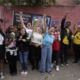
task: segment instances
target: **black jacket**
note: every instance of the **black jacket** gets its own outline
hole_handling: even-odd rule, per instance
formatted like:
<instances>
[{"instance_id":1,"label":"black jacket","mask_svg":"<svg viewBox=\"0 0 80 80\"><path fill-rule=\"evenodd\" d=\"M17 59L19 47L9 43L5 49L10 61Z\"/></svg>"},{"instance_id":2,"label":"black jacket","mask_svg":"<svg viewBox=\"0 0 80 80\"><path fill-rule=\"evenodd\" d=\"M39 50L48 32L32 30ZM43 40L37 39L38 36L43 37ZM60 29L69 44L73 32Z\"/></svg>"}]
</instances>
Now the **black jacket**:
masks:
<instances>
[{"instance_id":1,"label":"black jacket","mask_svg":"<svg viewBox=\"0 0 80 80\"><path fill-rule=\"evenodd\" d=\"M71 45L71 40L72 42L71 38L72 32L73 31L69 30L69 34L68 34L66 29L65 26L65 18L63 18L61 24L61 44L65 36L68 36L69 44L69 48Z\"/></svg>"},{"instance_id":2,"label":"black jacket","mask_svg":"<svg viewBox=\"0 0 80 80\"><path fill-rule=\"evenodd\" d=\"M17 42L18 50L22 52L28 51L28 49L29 45L28 47L29 41L27 39L28 35L26 35L22 36L22 39L26 39L26 42L21 41L18 41L19 40L21 35L20 35L18 39L17 39Z\"/></svg>"}]
</instances>

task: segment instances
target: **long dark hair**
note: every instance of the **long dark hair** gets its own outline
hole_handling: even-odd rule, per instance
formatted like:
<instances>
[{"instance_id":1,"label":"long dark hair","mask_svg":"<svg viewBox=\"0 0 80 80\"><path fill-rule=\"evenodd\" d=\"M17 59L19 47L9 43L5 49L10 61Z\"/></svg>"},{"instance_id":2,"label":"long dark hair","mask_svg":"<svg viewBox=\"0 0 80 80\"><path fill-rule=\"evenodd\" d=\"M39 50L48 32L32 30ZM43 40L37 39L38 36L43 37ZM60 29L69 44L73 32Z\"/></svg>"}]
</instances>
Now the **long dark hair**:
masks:
<instances>
[{"instance_id":1,"label":"long dark hair","mask_svg":"<svg viewBox=\"0 0 80 80\"><path fill-rule=\"evenodd\" d=\"M25 28L22 27L20 30L20 32L23 28L25 31L25 32L24 36L28 36L27 32L26 32ZM21 33L20 34L21 36Z\"/></svg>"}]
</instances>

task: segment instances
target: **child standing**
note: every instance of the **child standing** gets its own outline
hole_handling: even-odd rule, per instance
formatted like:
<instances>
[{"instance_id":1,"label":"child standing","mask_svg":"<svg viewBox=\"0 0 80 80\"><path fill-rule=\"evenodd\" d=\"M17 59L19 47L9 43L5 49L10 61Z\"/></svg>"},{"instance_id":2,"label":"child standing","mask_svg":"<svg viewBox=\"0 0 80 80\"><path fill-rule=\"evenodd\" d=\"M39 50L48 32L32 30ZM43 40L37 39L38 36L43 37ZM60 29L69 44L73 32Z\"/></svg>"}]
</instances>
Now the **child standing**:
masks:
<instances>
[{"instance_id":1,"label":"child standing","mask_svg":"<svg viewBox=\"0 0 80 80\"><path fill-rule=\"evenodd\" d=\"M22 75L27 75L28 61L28 34L27 36L26 31L23 27L20 32L20 35L18 39L18 43L19 55L22 68L21 76Z\"/></svg>"},{"instance_id":2,"label":"child standing","mask_svg":"<svg viewBox=\"0 0 80 80\"><path fill-rule=\"evenodd\" d=\"M47 31L47 26L45 20L45 16L46 18L45 14L43 17L44 23L44 37L42 45L41 56L41 61L40 70L43 75L45 72L46 71L50 74L52 75L51 67L52 59L52 45L55 39L55 38L52 34L54 29L52 28L54 27L50 27Z\"/></svg>"},{"instance_id":3,"label":"child standing","mask_svg":"<svg viewBox=\"0 0 80 80\"><path fill-rule=\"evenodd\" d=\"M59 71L59 64L58 66L59 62L58 64L58 58L59 46L59 34L60 36L59 32L56 31L56 27L54 27L54 31L53 36L55 36L55 40L52 46L52 63L51 67L53 67L54 63L55 60L56 62L56 71Z\"/></svg>"},{"instance_id":4,"label":"child standing","mask_svg":"<svg viewBox=\"0 0 80 80\"><path fill-rule=\"evenodd\" d=\"M10 33L6 34L5 37L5 42L6 54L8 62L10 73L11 76L16 76L17 74L17 52L16 39L14 31L14 27L12 26L10 26Z\"/></svg>"}]
</instances>

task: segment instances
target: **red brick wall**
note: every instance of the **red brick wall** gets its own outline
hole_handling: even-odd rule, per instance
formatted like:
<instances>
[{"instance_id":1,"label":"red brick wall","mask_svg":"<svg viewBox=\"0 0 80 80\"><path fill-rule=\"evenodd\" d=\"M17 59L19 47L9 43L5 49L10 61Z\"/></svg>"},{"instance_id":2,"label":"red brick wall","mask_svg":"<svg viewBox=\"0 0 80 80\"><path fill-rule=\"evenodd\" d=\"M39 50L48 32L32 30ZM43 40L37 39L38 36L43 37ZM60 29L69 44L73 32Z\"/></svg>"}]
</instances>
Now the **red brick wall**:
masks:
<instances>
[{"instance_id":1,"label":"red brick wall","mask_svg":"<svg viewBox=\"0 0 80 80\"><path fill-rule=\"evenodd\" d=\"M1 25L2 28L4 32L5 32L8 27L8 26L12 25L13 15L12 16L13 12L14 11L7 11L5 7L2 6L1 9L1 17L3 20L8 19L8 22L6 22L4 21Z\"/></svg>"},{"instance_id":2,"label":"red brick wall","mask_svg":"<svg viewBox=\"0 0 80 80\"><path fill-rule=\"evenodd\" d=\"M80 19L80 6L70 7L65 7L59 6L55 7L57 6L53 7L55 6L49 7L44 7L46 8L38 7L33 6L35 7L21 6L16 6L12 8L14 9L9 11L7 11L5 7L2 6L1 11L2 15L1 13L2 19L6 19L10 20L6 23L4 22L3 21L2 26L4 33L10 24L11 26L13 22L13 10L15 11L22 11L27 13L38 14L44 14L45 13L50 16L53 16L53 20L55 21L59 21L58 29L60 25L60 23L65 13L68 12L69 13L67 19L68 20L72 21L71 22L71 28L70 26L71 30L73 30L73 26L75 18L77 18L79 23ZM72 54L72 50L70 50L70 54Z\"/></svg>"},{"instance_id":3,"label":"red brick wall","mask_svg":"<svg viewBox=\"0 0 80 80\"><path fill-rule=\"evenodd\" d=\"M56 0L57 4L62 5L71 5L75 4L76 0Z\"/></svg>"},{"instance_id":4,"label":"red brick wall","mask_svg":"<svg viewBox=\"0 0 80 80\"><path fill-rule=\"evenodd\" d=\"M2 18L2 19L6 19L5 18L9 20L6 24L5 22L2 23L2 27L5 33L6 28L10 25L12 25L13 17L13 10L15 11L22 11L27 13L38 14L44 14L45 13L50 16L53 16L53 20L55 21L59 21L59 23L58 28L59 28L61 20L66 12L68 12L69 13L67 19L68 20L72 21L71 22L71 27L70 27L72 30L73 26L73 25L75 18L78 18L78 21L80 21L80 6L70 7L63 7L59 6L55 7L57 6L53 7L55 6L49 7L44 7L46 8L39 7L33 6L35 7L21 6L16 6L12 8L14 9L9 11L7 11L5 7L2 6L1 10L2 16L1 14Z\"/></svg>"}]
</instances>

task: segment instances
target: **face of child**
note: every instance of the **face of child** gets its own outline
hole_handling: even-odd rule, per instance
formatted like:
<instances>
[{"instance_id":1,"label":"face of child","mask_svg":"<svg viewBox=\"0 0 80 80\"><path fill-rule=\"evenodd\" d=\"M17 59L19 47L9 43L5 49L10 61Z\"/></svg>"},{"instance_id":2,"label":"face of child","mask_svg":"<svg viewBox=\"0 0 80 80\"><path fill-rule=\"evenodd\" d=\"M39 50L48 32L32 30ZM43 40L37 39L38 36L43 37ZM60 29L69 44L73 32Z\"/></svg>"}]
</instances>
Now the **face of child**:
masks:
<instances>
[{"instance_id":1,"label":"face of child","mask_svg":"<svg viewBox=\"0 0 80 80\"><path fill-rule=\"evenodd\" d=\"M10 30L10 32L14 32L14 27L11 27Z\"/></svg>"},{"instance_id":2,"label":"face of child","mask_svg":"<svg viewBox=\"0 0 80 80\"><path fill-rule=\"evenodd\" d=\"M27 28L30 29L31 29L31 23L27 23Z\"/></svg>"},{"instance_id":3,"label":"face of child","mask_svg":"<svg viewBox=\"0 0 80 80\"><path fill-rule=\"evenodd\" d=\"M36 27L35 31L38 33L40 33L40 27Z\"/></svg>"},{"instance_id":4,"label":"face of child","mask_svg":"<svg viewBox=\"0 0 80 80\"><path fill-rule=\"evenodd\" d=\"M70 22L69 22L68 23L67 21L66 26L68 29L71 24Z\"/></svg>"},{"instance_id":5,"label":"face of child","mask_svg":"<svg viewBox=\"0 0 80 80\"><path fill-rule=\"evenodd\" d=\"M21 29L21 35L25 35L26 33L25 29Z\"/></svg>"},{"instance_id":6,"label":"face of child","mask_svg":"<svg viewBox=\"0 0 80 80\"><path fill-rule=\"evenodd\" d=\"M36 22L36 27L41 27L42 29L42 23L41 19L38 19Z\"/></svg>"},{"instance_id":7,"label":"face of child","mask_svg":"<svg viewBox=\"0 0 80 80\"><path fill-rule=\"evenodd\" d=\"M49 34L53 34L55 32L55 28L52 27L48 30Z\"/></svg>"}]
</instances>

